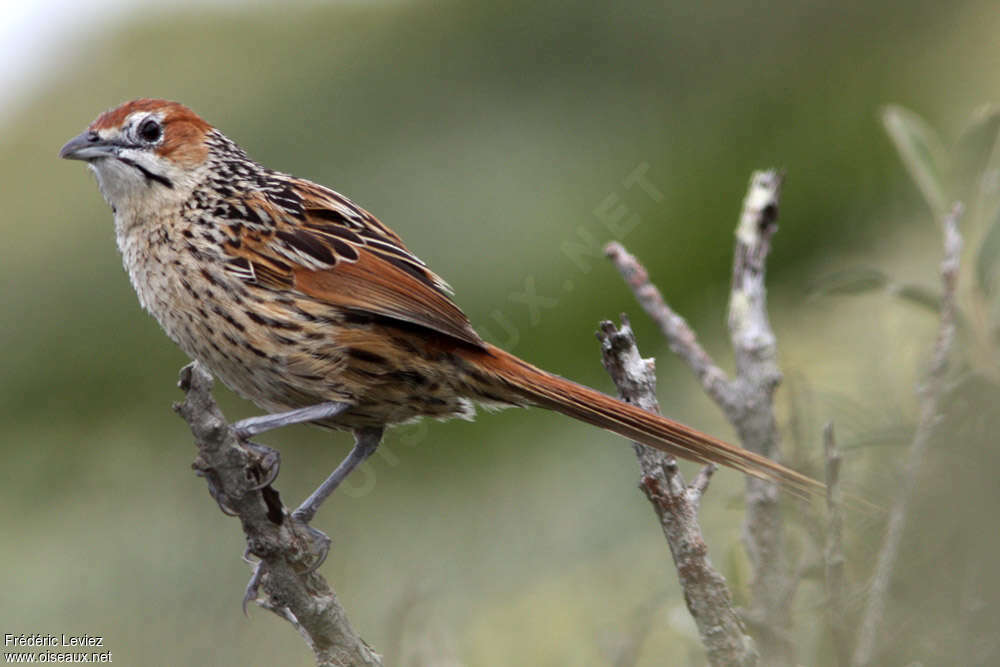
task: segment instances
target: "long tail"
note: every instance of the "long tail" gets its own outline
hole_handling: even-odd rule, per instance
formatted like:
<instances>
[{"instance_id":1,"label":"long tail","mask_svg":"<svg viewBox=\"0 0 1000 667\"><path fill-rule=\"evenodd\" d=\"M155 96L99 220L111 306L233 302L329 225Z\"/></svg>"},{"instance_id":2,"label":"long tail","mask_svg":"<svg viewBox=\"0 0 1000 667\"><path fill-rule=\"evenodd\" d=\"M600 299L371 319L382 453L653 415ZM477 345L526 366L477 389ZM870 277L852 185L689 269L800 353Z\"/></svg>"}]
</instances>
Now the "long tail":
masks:
<instances>
[{"instance_id":1,"label":"long tail","mask_svg":"<svg viewBox=\"0 0 1000 667\"><path fill-rule=\"evenodd\" d=\"M798 494L817 495L825 492L825 485L760 455L729 444L671 419L654 414L581 385L546 372L494 346L475 354L475 363L503 381L507 388L531 404L553 410L680 458L701 463L713 462L759 478L775 481L791 492Z\"/></svg>"}]
</instances>

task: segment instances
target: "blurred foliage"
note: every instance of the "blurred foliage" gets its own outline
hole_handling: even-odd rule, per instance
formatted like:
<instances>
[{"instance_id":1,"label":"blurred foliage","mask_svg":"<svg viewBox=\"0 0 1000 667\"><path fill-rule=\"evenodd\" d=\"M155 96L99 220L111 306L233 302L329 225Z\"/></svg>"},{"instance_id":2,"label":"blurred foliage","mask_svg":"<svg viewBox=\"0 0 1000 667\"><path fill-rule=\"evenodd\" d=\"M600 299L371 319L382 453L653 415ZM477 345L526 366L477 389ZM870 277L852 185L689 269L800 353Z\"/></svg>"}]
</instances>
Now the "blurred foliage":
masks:
<instances>
[{"instance_id":1,"label":"blurred foliage","mask_svg":"<svg viewBox=\"0 0 1000 667\"><path fill-rule=\"evenodd\" d=\"M989 110L962 133L971 110L998 95L1000 17L987 1L838 3L831 0L687 2L670 3L372 3L142 12L64 50L62 65L4 127L0 174L8 203L0 220L6 240L0 288L5 531L0 554L0 631L103 634L118 664L311 664L299 637L262 611L243 619L238 601L247 576L238 526L220 514L188 467L193 453L183 424L168 410L183 357L140 310L120 268L108 210L79 164L58 162L57 148L105 108L144 94L183 100L267 165L330 185L372 210L457 289L457 299L483 333L549 369L610 391L591 332L599 320L638 310L599 247L616 236L641 257L672 304L697 324L709 349L726 361L722 322L735 217L751 169L779 165L789 173L769 279L783 363L791 381L782 391L789 459L815 471L821 423L833 418L849 455L845 474L880 502L890 499L913 411L913 389L934 333L934 318L871 295L809 301L800 286L848 266L870 266L869 283L934 287L940 242L919 201L929 190L910 185L879 122L880 109L895 103L897 131L926 144L914 157L958 145L930 176L950 197L993 162L997 115ZM652 512L636 490L631 450L616 439L539 412L508 411L469 423L429 424L396 431L363 476L330 503L316 524L335 539L326 572L363 636L395 662L413 641L411 614L433 624L466 664L606 664L629 646L640 665L704 662ZM984 628L996 619L996 531L988 528L1000 503L992 482L995 387L988 375L974 374L955 393L908 550L913 557L893 594L892 664L985 664L997 655ZM283 450L280 489L290 503L309 492L345 452L348 440L303 428L268 437ZM703 511L709 546L741 598L749 577L738 541L741 479L725 472L714 481ZM674 416L732 437L693 380L668 355L654 327L634 316L642 351L660 357L662 405ZM831 664L822 623L822 588L810 581L800 596L803 663ZM984 223L973 262L984 297L968 318L996 309L997 217L974 212ZM879 522L861 517L848 526L854 581L862 581L880 541ZM663 199L623 183L641 165ZM516 298L530 289L555 301L533 313ZM971 368L995 365L991 345L978 346ZM252 406L225 396L229 417L252 415ZM607 225L601 218L622 205L629 225ZM804 537L796 549L815 558Z\"/></svg>"},{"instance_id":2,"label":"blurred foliage","mask_svg":"<svg viewBox=\"0 0 1000 667\"><path fill-rule=\"evenodd\" d=\"M988 665L1000 661L1000 643L992 630L1000 619L1000 580L988 572L1000 556L1000 533L979 527L989 509L1000 506L1000 489L994 481L998 453L995 446L996 406L1000 396L1000 321L997 317L994 288L997 253L997 219L1000 214L1000 121L992 106L978 110L952 147L945 147L934 129L915 112L895 105L882 111L883 124L906 168L936 219L958 214L966 244L956 294L956 342L952 348L942 398L941 419L934 427L930 460L921 462L917 496L908 517L909 530L893 575L890 604L881 633L888 638L877 658L877 664L906 664L917 658L929 664ZM886 272L867 268L841 270L816 282L815 294L857 294L881 288L937 316L941 302L940 289L894 282ZM872 472L880 478L884 469L902 473L907 453L873 451ZM873 539L858 542L848 556L849 563L875 560L880 540L874 538L877 521L871 525ZM897 502L895 485L887 488L886 501ZM968 512L965 520L954 520L956 507ZM863 600L866 587L855 584L855 595ZM957 212L952 202L962 202ZM937 578L939 585L926 585Z\"/></svg>"}]
</instances>

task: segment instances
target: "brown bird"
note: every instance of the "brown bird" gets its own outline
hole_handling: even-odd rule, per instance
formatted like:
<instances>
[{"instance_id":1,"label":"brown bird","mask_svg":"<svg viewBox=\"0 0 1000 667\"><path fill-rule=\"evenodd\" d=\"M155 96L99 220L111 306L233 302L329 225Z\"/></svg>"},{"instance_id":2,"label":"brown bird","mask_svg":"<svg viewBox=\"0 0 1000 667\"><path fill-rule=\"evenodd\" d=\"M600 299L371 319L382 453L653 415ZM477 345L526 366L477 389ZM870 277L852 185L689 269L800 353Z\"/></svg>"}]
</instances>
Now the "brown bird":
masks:
<instances>
[{"instance_id":1,"label":"brown bird","mask_svg":"<svg viewBox=\"0 0 1000 667\"><path fill-rule=\"evenodd\" d=\"M309 422L355 432L356 446L330 477L295 513L307 523L340 481L376 449L385 427L422 418L473 417L475 403L490 406L537 406L556 411L687 460L716 463L777 482L796 492L818 492L823 485L768 459L547 372L483 341L451 298L451 288L408 249L393 231L347 198L323 186L269 169L250 159L244 150L180 103L139 98L104 113L60 150L61 158L85 160L96 175L101 192L113 210L117 243L139 300L187 355L201 362L233 390L272 414L237 423L240 435L247 436L290 423Z\"/></svg>"}]
</instances>

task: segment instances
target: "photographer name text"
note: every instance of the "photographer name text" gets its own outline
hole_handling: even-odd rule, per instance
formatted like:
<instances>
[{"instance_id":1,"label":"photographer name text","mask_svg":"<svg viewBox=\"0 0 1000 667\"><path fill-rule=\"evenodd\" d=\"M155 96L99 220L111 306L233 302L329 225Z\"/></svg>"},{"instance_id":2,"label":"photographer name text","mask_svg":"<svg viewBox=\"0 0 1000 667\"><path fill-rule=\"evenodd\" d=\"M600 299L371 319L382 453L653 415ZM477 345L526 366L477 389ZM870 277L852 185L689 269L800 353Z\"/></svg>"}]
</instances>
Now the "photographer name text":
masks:
<instances>
[{"instance_id":1,"label":"photographer name text","mask_svg":"<svg viewBox=\"0 0 1000 667\"><path fill-rule=\"evenodd\" d=\"M104 640L102 636L86 634L74 635L64 633L59 635L38 633L30 634L17 634L6 633L4 637L5 647L102 647Z\"/></svg>"}]
</instances>

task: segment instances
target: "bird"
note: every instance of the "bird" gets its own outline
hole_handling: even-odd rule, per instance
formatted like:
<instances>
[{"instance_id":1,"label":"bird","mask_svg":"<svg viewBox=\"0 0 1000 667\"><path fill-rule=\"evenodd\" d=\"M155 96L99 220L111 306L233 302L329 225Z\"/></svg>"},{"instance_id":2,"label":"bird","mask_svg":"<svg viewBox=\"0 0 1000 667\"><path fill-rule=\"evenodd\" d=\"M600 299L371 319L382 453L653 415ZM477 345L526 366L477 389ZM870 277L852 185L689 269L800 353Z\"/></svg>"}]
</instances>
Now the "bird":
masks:
<instances>
[{"instance_id":1,"label":"bird","mask_svg":"<svg viewBox=\"0 0 1000 667\"><path fill-rule=\"evenodd\" d=\"M333 189L265 167L249 157L245 150L182 103L143 97L103 112L84 131L61 147L60 158L86 161L113 213L115 234L125 268L141 304L185 354L204 365L227 386L266 412L234 425L243 438L288 424L306 422L354 433L355 447L320 487L293 514L307 523L342 480L376 450L386 428L424 418L472 418L476 407L538 407L558 412L682 459L719 464L804 494L821 493L825 485L770 459L543 370L483 340L453 299L450 286L404 245L399 236L370 213Z\"/></svg>"}]
</instances>

